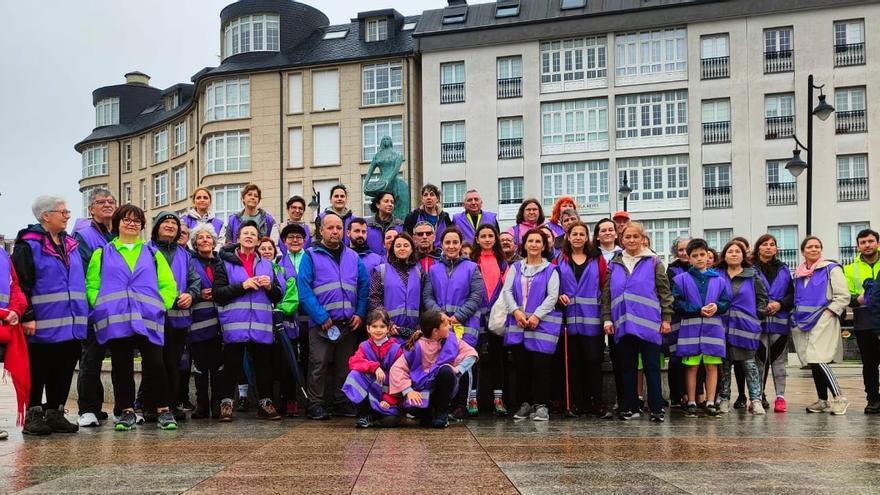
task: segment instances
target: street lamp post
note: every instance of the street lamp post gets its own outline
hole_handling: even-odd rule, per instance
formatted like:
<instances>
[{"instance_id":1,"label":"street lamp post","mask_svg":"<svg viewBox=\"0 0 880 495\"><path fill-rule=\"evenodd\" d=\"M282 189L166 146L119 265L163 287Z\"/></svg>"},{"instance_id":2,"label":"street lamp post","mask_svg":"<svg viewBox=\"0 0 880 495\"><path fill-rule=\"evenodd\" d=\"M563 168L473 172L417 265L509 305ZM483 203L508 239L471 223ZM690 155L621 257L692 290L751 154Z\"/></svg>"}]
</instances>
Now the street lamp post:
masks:
<instances>
[{"instance_id":1,"label":"street lamp post","mask_svg":"<svg viewBox=\"0 0 880 495\"><path fill-rule=\"evenodd\" d=\"M318 213L320 210L321 201L321 197L320 192L313 187L313 194L311 200L307 206L312 210L314 218L317 218Z\"/></svg>"},{"instance_id":2,"label":"street lamp post","mask_svg":"<svg viewBox=\"0 0 880 495\"><path fill-rule=\"evenodd\" d=\"M813 160L813 115L824 121L834 112L834 107L826 102L826 97L822 91L823 85L816 86L813 82L813 77L811 73L808 77L807 106L808 111L807 126L807 142L805 146L793 135L797 147L793 152L792 159L787 162L785 168L796 178L806 169L807 175L806 220L806 235L811 235L812 227L812 206ZM818 97L819 103L813 108L813 89L819 89L820 93ZM800 157L800 148L807 150L807 160L805 163Z\"/></svg>"},{"instance_id":3,"label":"street lamp post","mask_svg":"<svg viewBox=\"0 0 880 495\"><path fill-rule=\"evenodd\" d=\"M623 198L623 211L628 211L628 198L632 191L632 188L628 184L627 172L624 171L622 183L618 191Z\"/></svg>"}]
</instances>

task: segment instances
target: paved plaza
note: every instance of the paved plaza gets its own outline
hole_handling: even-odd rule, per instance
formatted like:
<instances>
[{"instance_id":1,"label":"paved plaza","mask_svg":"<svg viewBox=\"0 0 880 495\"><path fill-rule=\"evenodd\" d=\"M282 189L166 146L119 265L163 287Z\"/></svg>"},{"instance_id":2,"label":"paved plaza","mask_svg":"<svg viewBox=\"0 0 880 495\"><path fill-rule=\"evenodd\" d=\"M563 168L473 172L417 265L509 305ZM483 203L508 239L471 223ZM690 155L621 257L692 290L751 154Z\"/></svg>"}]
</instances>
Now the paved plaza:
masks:
<instances>
[{"instance_id":1,"label":"paved plaza","mask_svg":"<svg viewBox=\"0 0 880 495\"><path fill-rule=\"evenodd\" d=\"M11 384L0 384L0 427L10 431L10 439L0 442L0 492L5 493L382 493L484 494L497 493L647 493L876 494L880 488L880 417L863 415L860 369L848 366L835 369L852 405L845 417L805 413L804 406L815 399L808 371L789 368L789 413L754 417L738 411L716 419L689 419L676 412L661 426L643 419L627 422L591 419L564 420L556 417L545 423L485 417L437 431L417 428L355 430L352 419L334 419L326 423L297 419L276 423L241 417L229 424L189 420L177 431L161 431L150 425L128 433L113 432L109 427L81 430L80 434L24 438L14 426Z\"/></svg>"}]
</instances>

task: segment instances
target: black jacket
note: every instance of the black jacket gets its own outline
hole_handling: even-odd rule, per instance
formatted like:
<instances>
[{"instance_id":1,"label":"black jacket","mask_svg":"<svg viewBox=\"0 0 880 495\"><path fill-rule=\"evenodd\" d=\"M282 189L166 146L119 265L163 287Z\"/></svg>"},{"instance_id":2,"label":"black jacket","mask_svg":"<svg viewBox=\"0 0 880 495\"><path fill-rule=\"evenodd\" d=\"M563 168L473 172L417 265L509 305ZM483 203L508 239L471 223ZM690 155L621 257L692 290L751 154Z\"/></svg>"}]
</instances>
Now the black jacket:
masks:
<instances>
[{"instance_id":1,"label":"black jacket","mask_svg":"<svg viewBox=\"0 0 880 495\"><path fill-rule=\"evenodd\" d=\"M222 305L227 304L244 295L246 291L242 283L230 284L225 264L227 262L234 265L243 266L242 262L237 253L238 245L236 244L223 249L219 253L219 261L214 266L213 298L216 304ZM268 298L272 304L276 304L282 300L283 294L280 283L273 270L271 287L267 292ZM255 253L255 260L260 260L259 254Z\"/></svg>"}]
</instances>

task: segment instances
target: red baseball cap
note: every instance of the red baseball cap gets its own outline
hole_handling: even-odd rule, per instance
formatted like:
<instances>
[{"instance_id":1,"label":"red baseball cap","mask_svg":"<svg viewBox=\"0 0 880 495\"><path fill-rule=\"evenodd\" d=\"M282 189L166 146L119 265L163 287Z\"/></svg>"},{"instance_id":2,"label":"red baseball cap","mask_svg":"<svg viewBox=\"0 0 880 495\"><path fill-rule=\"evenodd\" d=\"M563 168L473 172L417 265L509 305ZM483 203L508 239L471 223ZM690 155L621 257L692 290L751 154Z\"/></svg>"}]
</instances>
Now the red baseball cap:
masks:
<instances>
[{"instance_id":1,"label":"red baseball cap","mask_svg":"<svg viewBox=\"0 0 880 495\"><path fill-rule=\"evenodd\" d=\"M612 217L613 220L617 220L618 218L622 218L627 220L631 220L630 214L626 211L620 210L616 212L615 212Z\"/></svg>"}]
</instances>

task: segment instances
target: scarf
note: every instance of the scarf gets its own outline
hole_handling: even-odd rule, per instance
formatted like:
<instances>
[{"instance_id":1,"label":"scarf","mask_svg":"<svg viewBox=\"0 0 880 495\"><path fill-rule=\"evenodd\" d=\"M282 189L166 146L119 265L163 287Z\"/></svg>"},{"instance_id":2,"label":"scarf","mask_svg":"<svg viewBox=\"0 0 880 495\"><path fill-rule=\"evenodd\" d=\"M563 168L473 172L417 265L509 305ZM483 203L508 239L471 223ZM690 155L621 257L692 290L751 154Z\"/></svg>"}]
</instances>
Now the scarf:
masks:
<instances>
[{"instance_id":1,"label":"scarf","mask_svg":"<svg viewBox=\"0 0 880 495\"><path fill-rule=\"evenodd\" d=\"M824 258L820 258L814 263L808 267L806 260L796 268L795 275L796 278L804 278L812 276L817 266L825 261Z\"/></svg>"}]
</instances>

